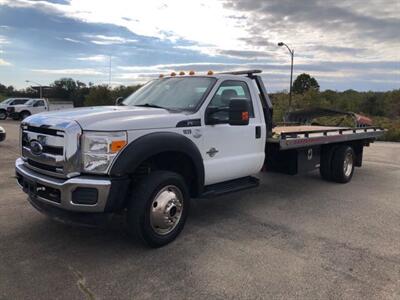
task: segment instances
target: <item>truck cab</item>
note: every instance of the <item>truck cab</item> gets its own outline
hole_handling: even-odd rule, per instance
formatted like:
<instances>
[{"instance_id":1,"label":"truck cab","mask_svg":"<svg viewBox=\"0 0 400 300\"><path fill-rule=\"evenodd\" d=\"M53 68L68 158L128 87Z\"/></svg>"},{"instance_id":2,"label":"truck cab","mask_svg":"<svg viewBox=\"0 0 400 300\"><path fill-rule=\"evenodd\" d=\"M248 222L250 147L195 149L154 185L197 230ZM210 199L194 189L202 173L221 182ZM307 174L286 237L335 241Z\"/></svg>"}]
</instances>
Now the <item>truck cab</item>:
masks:
<instances>
[{"instance_id":1,"label":"truck cab","mask_svg":"<svg viewBox=\"0 0 400 300\"><path fill-rule=\"evenodd\" d=\"M47 100L46 99L38 98L37 99L33 98L31 99L30 99L26 102L22 104L9 109L8 112L9 116L13 118L15 120L24 119L31 115L47 111L49 110L49 105Z\"/></svg>"},{"instance_id":2,"label":"truck cab","mask_svg":"<svg viewBox=\"0 0 400 300\"><path fill-rule=\"evenodd\" d=\"M7 112L8 108L11 108L17 105L21 105L26 103L28 100L29 102L29 98L8 98L0 103L0 120L3 120L7 118L8 114Z\"/></svg>"},{"instance_id":3,"label":"truck cab","mask_svg":"<svg viewBox=\"0 0 400 300\"><path fill-rule=\"evenodd\" d=\"M117 106L90 107L37 114L24 119L21 125L21 157L16 160L16 172L18 183L29 196L30 203L39 210L58 219L71 220L75 223L86 223L94 217L109 213L122 212L126 214L129 232L153 247L160 247L174 240L182 230L189 211L191 198L209 197L259 186L259 182L255 175L262 170L282 171L293 174L320 168L324 179L340 182L350 182L355 166L361 166L362 148L383 132L375 128L363 128L362 134L355 129L337 128L298 128L291 130L272 127L272 105L258 70L221 74L187 75L163 77L149 82Z\"/></svg>"}]
</instances>

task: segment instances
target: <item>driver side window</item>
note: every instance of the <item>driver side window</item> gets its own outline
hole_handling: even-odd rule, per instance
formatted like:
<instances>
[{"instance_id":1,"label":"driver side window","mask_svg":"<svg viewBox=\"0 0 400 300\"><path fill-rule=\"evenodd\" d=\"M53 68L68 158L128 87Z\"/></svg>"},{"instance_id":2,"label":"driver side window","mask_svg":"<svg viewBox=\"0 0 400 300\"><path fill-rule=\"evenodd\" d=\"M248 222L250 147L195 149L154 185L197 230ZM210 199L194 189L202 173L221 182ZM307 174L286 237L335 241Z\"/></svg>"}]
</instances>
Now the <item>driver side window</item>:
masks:
<instances>
[{"instance_id":1,"label":"driver side window","mask_svg":"<svg viewBox=\"0 0 400 300\"><path fill-rule=\"evenodd\" d=\"M254 118L254 112L249 89L247 85L244 81L228 80L222 83L218 89L216 93L210 102L207 108L216 109L224 109L213 113L213 118L218 119L222 123L228 123L229 119L229 114L228 110L231 99L245 99L249 101L249 112L250 118Z\"/></svg>"},{"instance_id":2,"label":"driver side window","mask_svg":"<svg viewBox=\"0 0 400 300\"><path fill-rule=\"evenodd\" d=\"M35 107L39 107L44 106L44 101L42 100L40 100L36 102L33 106Z\"/></svg>"}]
</instances>

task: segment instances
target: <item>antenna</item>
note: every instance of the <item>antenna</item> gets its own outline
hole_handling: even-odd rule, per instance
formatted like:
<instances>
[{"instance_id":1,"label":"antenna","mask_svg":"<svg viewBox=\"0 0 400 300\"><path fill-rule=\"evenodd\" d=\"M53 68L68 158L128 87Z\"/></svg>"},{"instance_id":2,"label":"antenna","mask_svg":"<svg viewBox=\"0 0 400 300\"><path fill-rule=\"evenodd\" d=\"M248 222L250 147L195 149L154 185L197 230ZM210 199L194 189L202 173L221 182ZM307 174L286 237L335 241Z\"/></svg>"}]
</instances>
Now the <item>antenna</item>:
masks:
<instances>
[{"instance_id":1,"label":"antenna","mask_svg":"<svg viewBox=\"0 0 400 300\"><path fill-rule=\"evenodd\" d=\"M112 57L110 54L109 59L109 85L111 88L111 77L112 75L111 74L112 70L111 66L112 68Z\"/></svg>"}]
</instances>

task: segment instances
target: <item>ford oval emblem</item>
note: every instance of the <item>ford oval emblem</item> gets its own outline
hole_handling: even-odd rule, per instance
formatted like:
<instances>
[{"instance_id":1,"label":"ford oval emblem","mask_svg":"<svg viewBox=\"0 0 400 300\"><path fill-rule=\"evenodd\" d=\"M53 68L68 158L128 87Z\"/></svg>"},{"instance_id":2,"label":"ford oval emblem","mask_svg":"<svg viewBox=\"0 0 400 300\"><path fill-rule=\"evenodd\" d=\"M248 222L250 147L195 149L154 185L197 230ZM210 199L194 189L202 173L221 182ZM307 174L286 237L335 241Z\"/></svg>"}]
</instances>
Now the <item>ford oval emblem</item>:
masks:
<instances>
[{"instance_id":1,"label":"ford oval emblem","mask_svg":"<svg viewBox=\"0 0 400 300\"><path fill-rule=\"evenodd\" d=\"M43 148L42 144L38 141L36 140L32 140L31 139L30 144L31 153L35 155L39 155L42 154Z\"/></svg>"}]
</instances>

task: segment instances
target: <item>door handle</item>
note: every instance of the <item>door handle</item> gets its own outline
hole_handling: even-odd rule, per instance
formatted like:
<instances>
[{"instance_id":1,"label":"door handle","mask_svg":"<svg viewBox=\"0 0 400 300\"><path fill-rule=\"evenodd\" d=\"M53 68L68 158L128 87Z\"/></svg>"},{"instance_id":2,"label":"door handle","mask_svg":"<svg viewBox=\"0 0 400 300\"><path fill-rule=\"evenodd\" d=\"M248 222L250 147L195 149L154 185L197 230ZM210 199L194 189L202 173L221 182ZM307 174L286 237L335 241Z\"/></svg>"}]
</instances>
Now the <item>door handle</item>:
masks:
<instances>
[{"instance_id":1,"label":"door handle","mask_svg":"<svg viewBox=\"0 0 400 300\"><path fill-rule=\"evenodd\" d=\"M256 126L255 129L255 135L256 139L262 138L261 137L261 126Z\"/></svg>"}]
</instances>

